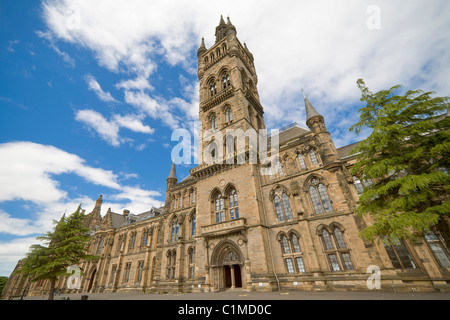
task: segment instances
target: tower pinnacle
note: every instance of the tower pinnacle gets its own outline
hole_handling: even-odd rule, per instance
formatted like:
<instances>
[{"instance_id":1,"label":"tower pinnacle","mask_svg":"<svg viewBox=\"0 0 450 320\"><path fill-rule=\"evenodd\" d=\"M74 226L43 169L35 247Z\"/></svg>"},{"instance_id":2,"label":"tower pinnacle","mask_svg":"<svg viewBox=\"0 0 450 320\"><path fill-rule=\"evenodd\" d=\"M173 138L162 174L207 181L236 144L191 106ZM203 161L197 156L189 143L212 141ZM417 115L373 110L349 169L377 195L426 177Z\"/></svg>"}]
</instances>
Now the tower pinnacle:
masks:
<instances>
[{"instance_id":1,"label":"tower pinnacle","mask_svg":"<svg viewBox=\"0 0 450 320\"><path fill-rule=\"evenodd\" d=\"M173 161L172 166L169 175L167 179L167 185L169 186L173 185L177 183L177 179L176 172L175 164Z\"/></svg>"},{"instance_id":2,"label":"tower pinnacle","mask_svg":"<svg viewBox=\"0 0 450 320\"><path fill-rule=\"evenodd\" d=\"M306 96L302 88L301 90L304 97L306 113L307 119L306 117L306 122L308 123L310 119L311 119L317 116L321 116L317 111L312 105Z\"/></svg>"}]
</instances>

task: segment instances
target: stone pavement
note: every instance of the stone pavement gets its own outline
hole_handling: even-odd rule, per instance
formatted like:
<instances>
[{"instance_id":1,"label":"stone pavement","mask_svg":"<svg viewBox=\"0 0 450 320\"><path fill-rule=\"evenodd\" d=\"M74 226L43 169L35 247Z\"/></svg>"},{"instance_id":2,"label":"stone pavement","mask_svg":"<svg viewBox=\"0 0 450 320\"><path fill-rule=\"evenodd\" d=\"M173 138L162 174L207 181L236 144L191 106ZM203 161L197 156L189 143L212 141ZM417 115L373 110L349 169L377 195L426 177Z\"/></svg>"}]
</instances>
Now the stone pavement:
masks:
<instances>
[{"instance_id":1,"label":"stone pavement","mask_svg":"<svg viewBox=\"0 0 450 320\"><path fill-rule=\"evenodd\" d=\"M100 293L66 294L56 295L54 300L62 300L67 297L71 300L81 300L81 295L88 295L88 300L450 300L450 293L416 293L412 292L406 293L401 293L374 291L360 292L317 292L295 291L267 292L250 292L235 290L210 293L189 293L167 294L122 293ZM37 296L35 297L26 297L25 300L47 300L49 296Z\"/></svg>"}]
</instances>

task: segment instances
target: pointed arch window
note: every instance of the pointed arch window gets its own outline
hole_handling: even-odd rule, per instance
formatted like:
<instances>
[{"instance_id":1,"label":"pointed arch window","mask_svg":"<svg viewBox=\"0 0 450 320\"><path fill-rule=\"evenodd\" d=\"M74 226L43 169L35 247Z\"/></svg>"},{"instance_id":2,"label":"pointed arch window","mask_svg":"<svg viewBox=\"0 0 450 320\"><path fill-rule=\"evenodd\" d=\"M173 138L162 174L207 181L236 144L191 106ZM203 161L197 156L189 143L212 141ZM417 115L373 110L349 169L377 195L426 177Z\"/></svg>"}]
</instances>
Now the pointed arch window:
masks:
<instances>
[{"instance_id":1,"label":"pointed arch window","mask_svg":"<svg viewBox=\"0 0 450 320\"><path fill-rule=\"evenodd\" d=\"M442 237L439 231L435 231L429 230L431 231L426 232L424 236L427 244L442 268L450 268L450 256L449 251L442 240Z\"/></svg>"},{"instance_id":2,"label":"pointed arch window","mask_svg":"<svg viewBox=\"0 0 450 320\"><path fill-rule=\"evenodd\" d=\"M196 196L195 189L192 189L191 194L191 204L195 204L196 200L195 198Z\"/></svg>"},{"instance_id":3,"label":"pointed arch window","mask_svg":"<svg viewBox=\"0 0 450 320\"><path fill-rule=\"evenodd\" d=\"M225 122L227 123L232 121L233 119L233 113L231 108L229 107L228 106L225 112Z\"/></svg>"},{"instance_id":4,"label":"pointed arch window","mask_svg":"<svg viewBox=\"0 0 450 320\"><path fill-rule=\"evenodd\" d=\"M103 236L100 240L98 245L96 254L99 255L101 253L104 241L104 237Z\"/></svg>"},{"instance_id":5,"label":"pointed arch window","mask_svg":"<svg viewBox=\"0 0 450 320\"><path fill-rule=\"evenodd\" d=\"M300 167L302 170L306 170L307 169L305 161L303 155L299 153L298 155L298 159L300 166Z\"/></svg>"},{"instance_id":6,"label":"pointed arch window","mask_svg":"<svg viewBox=\"0 0 450 320\"><path fill-rule=\"evenodd\" d=\"M416 264L413 259L412 256L407 247L402 239L384 238L383 243L386 250L394 268L403 269L415 269L417 268Z\"/></svg>"},{"instance_id":7,"label":"pointed arch window","mask_svg":"<svg viewBox=\"0 0 450 320\"><path fill-rule=\"evenodd\" d=\"M311 161L311 162L313 165L317 165L319 164L316 154L314 150L310 149L309 152L310 157Z\"/></svg>"},{"instance_id":8,"label":"pointed arch window","mask_svg":"<svg viewBox=\"0 0 450 320\"><path fill-rule=\"evenodd\" d=\"M117 252L121 252L123 250L124 236L125 235L120 235L118 240L117 251Z\"/></svg>"},{"instance_id":9,"label":"pointed arch window","mask_svg":"<svg viewBox=\"0 0 450 320\"><path fill-rule=\"evenodd\" d=\"M294 232L291 237L291 245L292 243L293 252L296 253L301 252L299 242L299 240L296 234Z\"/></svg>"},{"instance_id":10,"label":"pointed arch window","mask_svg":"<svg viewBox=\"0 0 450 320\"><path fill-rule=\"evenodd\" d=\"M236 151L236 138L232 135L228 134L225 139L225 149L226 147L225 153L227 156L227 158L231 156L233 156ZM234 158L233 161L232 163L234 163Z\"/></svg>"},{"instance_id":11,"label":"pointed arch window","mask_svg":"<svg viewBox=\"0 0 450 320\"><path fill-rule=\"evenodd\" d=\"M232 189L229 194L229 204L230 216L231 220L239 219L238 199L238 197L235 189Z\"/></svg>"},{"instance_id":12,"label":"pointed arch window","mask_svg":"<svg viewBox=\"0 0 450 320\"><path fill-rule=\"evenodd\" d=\"M346 247L345 241L344 241L342 233L339 228L336 228L334 231L334 236L336 240L337 246L340 249L345 249Z\"/></svg>"},{"instance_id":13,"label":"pointed arch window","mask_svg":"<svg viewBox=\"0 0 450 320\"><path fill-rule=\"evenodd\" d=\"M210 96L212 97L217 94L217 86L215 82L212 82L210 85L209 89L210 91Z\"/></svg>"},{"instance_id":14,"label":"pointed arch window","mask_svg":"<svg viewBox=\"0 0 450 320\"><path fill-rule=\"evenodd\" d=\"M144 228L142 239L141 245L142 247L146 247L148 244L148 239L150 230L147 227L145 230Z\"/></svg>"},{"instance_id":15,"label":"pointed arch window","mask_svg":"<svg viewBox=\"0 0 450 320\"><path fill-rule=\"evenodd\" d=\"M319 236L322 241L324 253L331 271L352 270L354 269L353 263L350 254L350 252L345 243L342 231L336 226L335 226L333 231L329 232L325 227L319 231Z\"/></svg>"},{"instance_id":16,"label":"pointed arch window","mask_svg":"<svg viewBox=\"0 0 450 320\"><path fill-rule=\"evenodd\" d=\"M192 216L191 223L191 236L193 239L196 235L196 215L195 212Z\"/></svg>"},{"instance_id":17,"label":"pointed arch window","mask_svg":"<svg viewBox=\"0 0 450 320\"><path fill-rule=\"evenodd\" d=\"M217 118L214 114L212 117L211 115L210 122L210 128L214 130L218 128L217 122Z\"/></svg>"},{"instance_id":18,"label":"pointed arch window","mask_svg":"<svg viewBox=\"0 0 450 320\"><path fill-rule=\"evenodd\" d=\"M353 176L354 185L356 190L359 195L361 195L363 193L364 189L364 187L360 179L355 176Z\"/></svg>"},{"instance_id":19,"label":"pointed arch window","mask_svg":"<svg viewBox=\"0 0 450 320\"><path fill-rule=\"evenodd\" d=\"M218 158L219 157L217 144L214 142L213 142L207 147L210 149L208 149L210 153L210 159L209 159L211 163L215 162Z\"/></svg>"},{"instance_id":20,"label":"pointed arch window","mask_svg":"<svg viewBox=\"0 0 450 320\"><path fill-rule=\"evenodd\" d=\"M286 236L282 236L281 240L282 248L284 254L288 254L291 253L289 245L289 243Z\"/></svg>"},{"instance_id":21,"label":"pointed arch window","mask_svg":"<svg viewBox=\"0 0 450 320\"><path fill-rule=\"evenodd\" d=\"M274 200L275 209L278 221L291 220L293 219L292 212L290 206L289 199L285 192L284 191L281 195L281 199L279 195L275 195L274 198L273 202Z\"/></svg>"},{"instance_id":22,"label":"pointed arch window","mask_svg":"<svg viewBox=\"0 0 450 320\"><path fill-rule=\"evenodd\" d=\"M178 219L175 215L175 217L172 222L171 229L171 242L173 242L178 241L178 237L179 225Z\"/></svg>"},{"instance_id":23,"label":"pointed arch window","mask_svg":"<svg viewBox=\"0 0 450 320\"><path fill-rule=\"evenodd\" d=\"M319 179L313 178L310 183L309 192L315 213L318 214L332 212L332 205L326 188L323 184L319 182Z\"/></svg>"},{"instance_id":24,"label":"pointed arch window","mask_svg":"<svg viewBox=\"0 0 450 320\"><path fill-rule=\"evenodd\" d=\"M191 247L190 249L189 247L188 253L189 271L189 278L192 279L194 278L195 266L195 249Z\"/></svg>"},{"instance_id":25,"label":"pointed arch window","mask_svg":"<svg viewBox=\"0 0 450 320\"><path fill-rule=\"evenodd\" d=\"M176 251L175 249L173 250L169 250L167 253L167 279L173 279L175 278L176 264Z\"/></svg>"},{"instance_id":26,"label":"pointed arch window","mask_svg":"<svg viewBox=\"0 0 450 320\"><path fill-rule=\"evenodd\" d=\"M303 258L303 254L301 251L298 236L294 232L290 232L289 237L284 234L279 237L281 248L282 255L285 262L287 273L305 273L306 271Z\"/></svg>"},{"instance_id":27,"label":"pointed arch window","mask_svg":"<svg viewBox=\"0 0 450 320\"><path fill-rule=\"evenodd\" d=\"M361 179L355 176L353 176L354 185L359 195L363 194L364 188L370 188L373 184L371 179L366 179L365 180L364 175L362 179Z\"/></svg>"},{"instance_id":28,"label":"pointed arch window","mask_svg":"<svg viewBox=\"0 0 450 320\"><path fill-rule=\"evenodd\" d=\"M288 197L285 192L282 195L283 207L286 218L286 219L290 220L293 219L292 213Z\"/></svg>"},{"instance_id":29,"label":"pointed arch window","mask_svg":"<svg viewBox=\"0 0 450 320\"><path fill-rule=\"evenodd\" d=\"M225 74L222 79L222 89L226 89L226 88L230 87L230 78L229 74Z\"/></svg>"},{"instance_id":30,"label":"pointed arch window","mask_svg":"<svg viewBox=\"0 0 450 320\"><path fill-rule=\"evenodd\" d=\"M126 263L125 270L124 278L123 282L126 283L130 280L129 279L131 268L131 262L127 262L129 263Z\"/></svg>"},{"instance_id":31,"label":"pointed arch window","mask_svg":"<svg viewBox=\"0 0 450 320\"><path fill-rule=\"evenodd\" d=\"M129 249L133 249L135 248L136 238L136 232L132 232L131 235L129 246Z\"/></svg>"},{"instance_id":32,"label":"pointed arch window","mask_svg":"<svg viewBox=\"0 0 450 320\"><path fill-rule=\"evenodd\" d=\"M279 176L282 176L283 174L283 170L280 159L278 157L276 161L276 166L278 173Z\"/></svg>"},{"instance_id":33,"label":"pointed arch window","mask_svg":"<svg viewBox=\"0 0 450 320\"><path fill-rule=\"evenodd\" d=\"M215 206L215 209L216 223L219 223L225 221L224 203L224 199L223 199L221 194L219 193L218 193L215 198L214 202Z\"/></svg>"}]
</instances>

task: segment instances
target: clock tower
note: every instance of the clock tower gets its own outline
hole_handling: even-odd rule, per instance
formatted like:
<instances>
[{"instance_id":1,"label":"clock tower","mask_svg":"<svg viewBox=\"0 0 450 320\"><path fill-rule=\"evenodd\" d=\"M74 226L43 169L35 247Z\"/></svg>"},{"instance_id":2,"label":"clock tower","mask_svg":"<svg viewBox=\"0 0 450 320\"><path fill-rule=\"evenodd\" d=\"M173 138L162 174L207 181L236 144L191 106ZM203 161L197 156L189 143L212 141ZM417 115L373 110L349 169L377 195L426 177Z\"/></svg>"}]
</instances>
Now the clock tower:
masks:
<instances>
[{"instance_id":1,"label":"clock tower","mask_svg":"<svg viewBox=\"0 0 450 320\"><path fill-rule=\"evenodd\" d=\"M237 30L228 17L226 24L222 16L216 30L216 41L208 50L203 39L197 53L198 59L198 77L200 82L199 117L200 124L199 133L199 164L219 162L224 163L243 162L238 156L244 157L246 152L248 157L250 137L256 141L259 129L265 129L263 108L260 102L257 87L258 79L256 73L253 56L246 44L242 45L237 36ZM240 133L247 137L240 140L235 136Z\"/></svg>"}]
</instances>

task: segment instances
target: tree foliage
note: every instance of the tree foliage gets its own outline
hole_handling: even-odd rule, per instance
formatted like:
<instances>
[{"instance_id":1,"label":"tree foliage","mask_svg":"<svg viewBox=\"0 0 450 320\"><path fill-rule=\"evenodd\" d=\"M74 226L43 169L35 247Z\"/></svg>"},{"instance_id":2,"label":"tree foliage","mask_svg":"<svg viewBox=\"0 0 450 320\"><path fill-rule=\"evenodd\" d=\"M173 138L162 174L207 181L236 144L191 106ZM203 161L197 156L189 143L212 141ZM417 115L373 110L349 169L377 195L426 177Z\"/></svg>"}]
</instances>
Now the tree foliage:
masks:
<instances>
[{"instance_id":1,"label":"tree foliage","mask_svg":"<svg viewBox=\"0 0 450 320\"><path fill-rule=\"evenodd\" d=\"M357 215L370 214L375 223L361 232L361 236L371 241L376 237L409 238L417 237L439 222L443 216L450 216L449 186L450 136L450 117L445 115L450 105L448 97L433 97L434 92L408 91L404 95L396 94L402 89L400 85L374 93L370 92L363 80L359 79L357 83L362 95L361 100L366 105L359 110L361 120L349 129L357 133L367 128L372 130L370 136L351 152L357 154L357 161L351 172L365 179L372 179L373 185L365 189L359 200L360 204L356 211Z\"/></svg>"},{"instance_id":2,"label":"tree foliage","mask_svg":"<svg viewBox=\"0 0 450 320\"><path fill-rule=\"evenodd\" d=\"M32 277L32 281L37 281L46 279L50 281L50 286L49 299L52 300L55 283L57 278L61 276L68 276L67 272L67 268L72 265L77 265L83 260L90 260L97 259L97 257L86 253L86 249L90 240L89 229L83 225L84 214L81 210L81 204L76 211L68 217L63 216L60 221L54 221L55 226L53 231L38 237L37 239L43 242L43 245L38 244L30 246L30 250L27 254L20 269L16 272Z\"/></svg>"}]
</instances>

